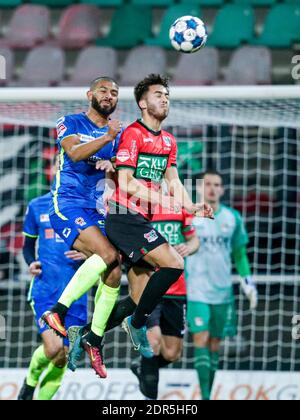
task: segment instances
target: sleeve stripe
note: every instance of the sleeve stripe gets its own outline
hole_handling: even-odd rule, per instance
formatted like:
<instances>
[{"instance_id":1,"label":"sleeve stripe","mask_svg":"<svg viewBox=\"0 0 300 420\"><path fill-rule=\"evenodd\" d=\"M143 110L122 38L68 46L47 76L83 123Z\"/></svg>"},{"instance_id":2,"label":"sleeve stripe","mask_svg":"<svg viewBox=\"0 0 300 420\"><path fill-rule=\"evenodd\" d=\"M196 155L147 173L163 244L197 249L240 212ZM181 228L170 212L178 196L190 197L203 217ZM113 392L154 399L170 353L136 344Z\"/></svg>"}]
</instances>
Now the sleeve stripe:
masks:
<instances>
[{"instance_id":1,"label":"sleeve stripe","mask_svg":"<svg viewBox=\"0 0 300 420\"><path fill-rule=\"evenodd\" d=\"M22 232L24 236L31 238L38 238L39 235L32 235L27 233L23 231L24 232Z\"/></svg>"}]
</instances>

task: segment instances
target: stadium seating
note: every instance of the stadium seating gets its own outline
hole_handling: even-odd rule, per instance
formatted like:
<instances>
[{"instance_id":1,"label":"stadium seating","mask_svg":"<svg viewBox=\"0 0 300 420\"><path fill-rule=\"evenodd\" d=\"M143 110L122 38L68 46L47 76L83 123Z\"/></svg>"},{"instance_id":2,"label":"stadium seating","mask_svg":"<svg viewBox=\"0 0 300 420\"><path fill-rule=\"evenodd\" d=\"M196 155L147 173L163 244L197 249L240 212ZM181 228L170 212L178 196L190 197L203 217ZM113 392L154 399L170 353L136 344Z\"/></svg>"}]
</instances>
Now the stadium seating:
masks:
<instances>
[{"instance_id":1,"label":"stadium seating","mask_svg":"<svg viewBox=\"0 0 300 420\"><path fill-rule=\"evenodd\" d=\"M300 4L299 6L291 4L278 4L271 9L266 19L262 34L251 42L254 44L267 46L273 48L289 48L296 41L300 41Z\"/></svg>"},{"instance_id":2,"label":"stadium seating","mask_svg":"<svg viewBox=\"0 0 300 420\"><path fill-rule=\"evenodd\" d=\"M222 48L234 48L238 47L243 43L247 43L252 40L254 32L255 22L255 17L252 7L230 4L221 9L218 13L215 21L212 34L209 36L207 45Z\"/></svg>"},{"instance_id":3,"label":"stadium seating","mask_svg":"<svg viewBox=\"0 0 300 420\"><path fill-rule=\"evenodd\" d=\"M241 5L241 4L248 5L255 7L266 7L271 6L277 3L277 0L234 0L234 3Z\"/></svg>"},{"instance_id":4,"label":"stadium seating","mask_svg":"<svg viewBox=\"0 0 300 420\"><path fill-rule=\"evenodd\" d=\"M131 0L131 3L135 5L149 6L154 7L164 7L172 5L174 2L174 0Z\"/></svg>"},{"instance_id":5,"label":"stadium seating","mask_svg":"<svg viewBox=\"0 0 300 420\"><path fill-rule=\"evenodd\" d=\"M215 83L218 79L219 67L219 54L217 49L213 48L205 48L196 54L182 55L175 70L174 76L171 84L178 85L207 85ZM188 67L189 71L186 71Z\"/></svg>"},{"instance_id":6,"label":"stadium seating","mask_svg":"<svg viewBox=\"0 0 300 420\"><path fill-rule=\"evenodd\" d=\"M29 3L38 4L43 5L48 7L59 8L66 7L71 5L75 2L71 0L28 0Z\"/></svg>"},{"instance_id":7,"label":"stadium seating","mask_svg":"<svg viewBox=\"0 0 300 420\"><path fill-rule=\"evenodd\" d=\"M14 55L11 49L7 48L0 48L0 56L4 57L5 58L6 66L6 78L5 80L1 80L0 78L0 86L3 86L9 84L11 81L13 76L14 66Z\"/></svg>"},{"instance_id":8,"label":"stadium seating","mask_svg":"<svg viewBox=\"0 0 300 420\"><path fill-rule=\"evenodd\" d=\"M142 43L144 39L150 36L152 23L152 15L151 8L134 6L132 5L125 5L116 10L112 20L109 33L106 38L97 40L96 45L99 46L108 46L118 48L132 48Z\"/></svg>"},{"instance_id":9,"label":"stadium seating","mask_svg":"<svg viewBox=\"0 0 300 420\"><path fill-rule=\"evenodd\" d=\"M224 84L229 85L246 85L267 84L271 83L272 62L271 57L270 50L264 47L255 47L247 46L238 49L233 54L226 72Z\"/></svg>"},{"instance_id":10,"label":"stadium seating","mask_svg":"<svg viewBox=\"0 0 300 420\"><path fill-rule=\"evenodd\" d=\"M224 4L225 0L181 0L181 2L182 4L197 5L205 7L216 7L221 6Z\"/></svg>"},{"instance_id":11,"label":"stadium seating","mask_svg":"<svg viewBox=\"0 0 300 420\"><path fill-rule=\"evenodd\" d=\"M170 27L177 18L181 16L188 15L196 16L200 17L200 11L199 7L195 6L191 6L187 4L182 4L180 5L171 6L165 13L163 17L158 36L154 38L147 39L145 42L147 45L158 46L170 49L172 48L169 37L169 31Z\"/></svg>"},{"instance_id":12,"label":"stadium seating","mask_svg":"<svg viewBox=\"0 0 300 420\"><path fill-rule=\"evenodd\" d=\"M51 46L41 46L43 47L38 47L29 52L26 58L20 80L19 79L18 86L55 86L60 84L64 76L65 60L64 52L59 48Z\"/></svg>"},{"instance_id":13,"label":"stadium seating","mask_svg":"<svg viewBox=\"0 0 300 420\"><path fill-rule=\"evenodd\" d=\"M117 55L115 50L110 48L104 48L91 46L81 51L76 61L74 70L72 75L70 79L67 83L63 83L64 85L77 86L88 86L91 81L97 77L101 75L107 75L114 78L116 77L117 63Z\"/></svg>"},{"instance_id":14,"label":"stadium seating","mask_svg":"<svg viewBox=\"0 0 300 420\"><path fill-rule=\"evenodd\" d=\"M141 46L134 49L130 52L124 65L121 71L121 76L120 80L122 85L133 85L143 78L146 74L155 73L166 74L166 58L165 51L158 47L153 47Z\"/></svg>"},{"instance_id":15,"label":"stadium seating","mask_svg":"<svg viewBox=\"0 0 300 420\"><path fill-rule=\"evenodd\" d=\"M13 48L27 49L32 48L38 44L47 40L49 36L50 24L50 16L49 11L45 6L29 5L22 5L16 8L9 23L7 31L4 40L1 40L0 45L6 45Z\"/></svg>"},{"instance_id":16,"label":"stadium seating","mask_svg":"<svg viewBox=\"0 0 300 420\"><path fill-rule=\"evenodd\" d=\"M62 48L83 48L96 39L100 34L100 10L95 5L85 5L73 5L67 8L62 15L59 24L59 32L57 40Z\"/></svg>"},{"instance_id":17,"label":"stadium seating","mask_svg":"<svg viewBox=\"0 0 300 420\"><path fill-rule=\"evenodd\" d=\"M124 0L80 0L80 3L87 4L93 4L103 8L106 7L118 7L123 5L124 4Z\"/></svg>"},{"instance_id":18,"label":"stadium seating","mask_svg":"<svg viewBox=\"0 0 300 420\"><path fill-rule=\"evenodd\" d=\"M18 6L22 4L22 0L0 0L0 8L7 8L5 7L13 8Z\"/></svg>"}]
</instances>

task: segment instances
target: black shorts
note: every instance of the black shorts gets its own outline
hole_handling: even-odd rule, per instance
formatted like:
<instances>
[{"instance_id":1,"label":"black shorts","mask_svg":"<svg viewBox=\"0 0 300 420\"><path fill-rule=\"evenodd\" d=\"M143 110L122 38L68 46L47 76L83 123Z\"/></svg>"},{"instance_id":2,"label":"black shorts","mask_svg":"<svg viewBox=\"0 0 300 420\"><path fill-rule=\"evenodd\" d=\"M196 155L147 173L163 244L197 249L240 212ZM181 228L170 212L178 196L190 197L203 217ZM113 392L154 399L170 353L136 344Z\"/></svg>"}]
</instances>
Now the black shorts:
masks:
<instances>
[{"instance_id":1,"label":"black shorts","mask_svg":"<svg viewBox=\"0 0 300 420\"><path fill-rule=\"evenodd\" d=\"M163 297L161 303L157 305L157 306L148 319L147 324L148 329L158 326L160 327L163 335L175 337L182 339L184 338L186 327L186 300L178 298L169 298Z\"/></svg>"},{"instance_id":2,"label":"black shorts","mask_svg":"<svg viewBox=\"0 0 300 420\"><path fill-rule=\"evenodd\" d=\"M163 244L167 243L166 239L156 230L153 227L149 221L139 214L127 213L129 214L108 214L106 221L106 230L107 236L110 241L122 254L130 265L134 265L150 252L157 248Z\"/></svg>"}]
</instances>

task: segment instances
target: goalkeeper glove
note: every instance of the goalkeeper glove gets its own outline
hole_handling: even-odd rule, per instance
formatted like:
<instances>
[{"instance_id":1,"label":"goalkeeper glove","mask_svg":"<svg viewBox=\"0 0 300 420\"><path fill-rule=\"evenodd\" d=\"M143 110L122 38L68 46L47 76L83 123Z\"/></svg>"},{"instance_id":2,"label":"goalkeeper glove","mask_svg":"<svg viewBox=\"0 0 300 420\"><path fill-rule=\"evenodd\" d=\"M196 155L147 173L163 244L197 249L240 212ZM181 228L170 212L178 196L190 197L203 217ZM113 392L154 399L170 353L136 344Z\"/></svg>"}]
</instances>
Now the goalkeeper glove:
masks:
<instances>
[{"instance_id":1,"label":"goalkeeper glove","mask_svg":"<svg viewBox=\"0 0 300 420\"><path fill-rule=\"evenodd\" d=\"M241 278L241 280L240 280L243 291L250 303L250 309L253 310L257 308L258 300L258 294L256 286L252 277L248 276L249 277Z\"/></svg>"}]
</instances>

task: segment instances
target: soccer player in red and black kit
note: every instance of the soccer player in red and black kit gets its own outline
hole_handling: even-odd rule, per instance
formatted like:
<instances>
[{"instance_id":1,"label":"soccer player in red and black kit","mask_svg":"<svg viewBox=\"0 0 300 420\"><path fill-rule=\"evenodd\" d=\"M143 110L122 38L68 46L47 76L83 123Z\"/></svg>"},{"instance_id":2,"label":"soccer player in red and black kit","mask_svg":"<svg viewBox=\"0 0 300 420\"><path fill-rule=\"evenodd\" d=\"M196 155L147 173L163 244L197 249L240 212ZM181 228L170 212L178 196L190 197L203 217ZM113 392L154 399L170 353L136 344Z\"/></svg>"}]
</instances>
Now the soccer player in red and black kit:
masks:
<instances>
[{"instance_id":1,"label":"soccer player in red and black kit","mask_svg":"<svg viewBox=\"0 0 300 420\"><path fill-rule=\"evenodd\" d=\"M142 394L148 399L154 400L158 399L159 369L180 359L182 354L186 322L186 297L187 293L185 279L183 274L178 281L172 285L150 316L147 322L148 338L153 349L156 357L150 358L141 357L133 361L131 365L132 372L138 377ZM179 213L166 214L161 208L154 216L152 222L153 227L161 233L183 258L185 258L195 253L199 249L200 243L196 231L193 226L193 217L184 210ZM138 282L133 283L134 267L128 274L131 287ZM139 281L145 284L149 279L149 273L145 272L144 277L140 276Z\"/></svg>"},{"instance_id":2,"label":"soccer player in red and black kit","mask_svg":"<svg viewBox=\"0 0 300 420\"><path fill-rule=\"evenodd\" d=\"M118 183L115 193L110 201L110 212L106 221L106 227L108 238L121 252L126 260L133 266L146 263L156 270L146 285L138 305L133 315L126 318L124 322L124 326L130 337L135 348L140 351L141 355L147 358L153 357L154 353L148 341L146 325L148 318L166 292L181 276L184 270L184 260L179 254L156 229L152 228L153 208L160 204L167 212L180 211L183 207L191 214L204 217L213 218L213 210L207 204L194 204L190 198L179 178L176 165L177 147L175 138L169 133L161 129L162 122L167 118L169 111L169 87L167 79L159 75L151 74L138 84L135 89L135 97L143 117L128 127L122 135L117 155L116 165L118 173ZM169 186L169 198L164 195L160 185L165 178Z\"/></svg>"}]
</instances>

